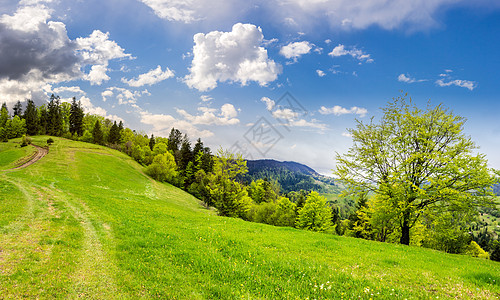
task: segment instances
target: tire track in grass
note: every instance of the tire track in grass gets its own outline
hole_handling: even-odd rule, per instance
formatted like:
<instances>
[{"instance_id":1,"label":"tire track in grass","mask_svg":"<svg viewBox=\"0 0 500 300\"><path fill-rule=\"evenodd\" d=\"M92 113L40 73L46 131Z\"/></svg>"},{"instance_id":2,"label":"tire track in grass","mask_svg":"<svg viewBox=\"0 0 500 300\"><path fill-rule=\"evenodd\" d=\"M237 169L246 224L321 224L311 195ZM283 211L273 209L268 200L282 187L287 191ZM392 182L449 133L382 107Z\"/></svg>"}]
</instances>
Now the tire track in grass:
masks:
<instances>
[{"instance_id":1,"label":"tire track in grass","mask_svg":"<svg viewBox=\"0 0 500 300\"><path fill-rule=\"evenodd\" d=\"M70 259L69 255L64 253L61 245L56 242L64 239L63 237L66 232L64 222L54 221L54 217L64 219L63 212L55 207L50 198L35 188L25 189L22 181L15 181L2 175L2 179L16 186L22 193L27 201L25 213L17 220L6 226L0 236L0 295L10 298L17 298L26 297L30 298L49 297L55 293L65 295L64 283L49 286L42 283L54 281L54 278L60 278L66 276L65 272L70 268L67 263ZM54 254L54 248L58 250Z\"/></svg>"},{"instance_id":2,"label":"tire track in grass","mask_svg":"<svg viewBox=\"0 0 500 300\"><path fill-rule=\"evenodd\" d=\"M83 243L80 257L78 259L78 267L72 276L73 285L71 289L70 299L79 297L99 299L120 298L120 292L116 284L115 277L118 272L117 267L112 263L110 258L106 253L98 233L92 221L93 220L101 225L106 234L106 238L113 239L110 227L106 224L94 219L83 201L69 194L56 189L49 189L52 193L57 194L57 198L61 199L71 211L73 215L78 221L83 231Z\"/></svg>"}]
</instances>

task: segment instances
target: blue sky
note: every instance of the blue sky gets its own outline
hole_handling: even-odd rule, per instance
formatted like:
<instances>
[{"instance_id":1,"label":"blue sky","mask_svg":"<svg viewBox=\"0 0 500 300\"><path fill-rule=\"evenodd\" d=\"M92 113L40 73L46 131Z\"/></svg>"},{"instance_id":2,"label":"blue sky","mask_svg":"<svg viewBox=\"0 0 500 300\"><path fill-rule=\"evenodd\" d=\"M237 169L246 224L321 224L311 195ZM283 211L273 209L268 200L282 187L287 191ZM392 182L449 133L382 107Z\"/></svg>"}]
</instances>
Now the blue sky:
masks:
<instances>
[{"instance_id":1,"label":"blue sky","mask_svg":"<svg viewBox=\"0 0 500 300\"><path fill-rule=\"evenodd\" d=\"M81 100L87 111L125 122L126 126L165 137L173 126L187 133L192 140L200 137L214 150L220 147L241 151L250 158L270 158L304 163L325 174L335 167L334 154L346 152L352 143L345 129L353 127L356 119L368 121L371 116L379 117L381 107L404 90L419 105L442 103L454 112L467 118L466 131L486 155L492 167L500 168L500 125L498 121L500 64L500 2L492 0L469 1L447 0L390 1L362 0L354 2L346 0L188 1L166 0L51 1L29 0L18 1L0 0L0 96L10 106L29 97L41 105L52 92L67 100L74 96Z\"/></svg>"}]
</instances>

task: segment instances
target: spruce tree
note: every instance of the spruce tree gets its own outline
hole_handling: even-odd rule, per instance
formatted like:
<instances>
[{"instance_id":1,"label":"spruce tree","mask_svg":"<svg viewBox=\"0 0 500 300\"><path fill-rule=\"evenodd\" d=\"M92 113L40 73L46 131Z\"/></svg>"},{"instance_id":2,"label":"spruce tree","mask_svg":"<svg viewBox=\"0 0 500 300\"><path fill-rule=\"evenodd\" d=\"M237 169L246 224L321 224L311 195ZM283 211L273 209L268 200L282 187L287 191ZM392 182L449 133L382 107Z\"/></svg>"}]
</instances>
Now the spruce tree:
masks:
<instances>
[{"instance_id":1,"label":"spruce tree","mask_svg":"<svg viewBox=\"0 0 500 300\"><path fill-rule=\"evenodd\" d=\"M72 135L77 134L78 136L82 136L83 134L83 119L84 115L83 110L81 106L81 102L79 101L77 102L75 97L74 96L71 104L69 120L69 130Z\"/></svg>"},{"instance_id":2,"label":"spruce tree","mask_svg":"<svg viewBox=\"0 0 500 300\"><path fill-rule=\"evenodd\" d=\"M120 140L120 131L118 126L116 123L116 121L114 121L114 122L110 129L108 137L108 143L111 144L118 144Z\"/></svg>"},{"instance_id":3,"label":"spruce tree","mask_svg":"<svg viewBox=\"0 0 500 300\"><path fill-rule=\"evenodd\" d=\"M151 150L152 152L155 145L155 138L153 134L152 134L150 139L149 142L149 146Z\"/></svg>"},{"instance_id":4,"label":"spruce tree","mask_svg":"<svg viewBox=\"0 0 500 300\"><path fill-rule=\"evenodd\" d=\"M100 121L98 120L96 120L92 133L93 141L93 143L101 145L104 143L104 138L103 133L101 127Z\"/></svg>"},{"instance_id":5,"label":"spruce tree","mask_svg":"<svg viewBox=\"0 0 500 300\"><path fill-rule=\"evenodd\" d=\"M36 135L38 131L38 115L36 107L33 101L29 99L27 101L26 109L24 113L24 118L26 122L26 127L28 136L29 135Z\"/></svg>"},{"instance_id":6,"label":"spruce tree","mask_svg":"<svg viewBox=\"0 0 500 300\"><path fill-rule=\"evenodd\" d=\"M49 135L58 136L62 135L63 131L63 122L62 113L60 105L60 97L52 94L48 106L48 123L47 134Z\"/></svg>"},{"instance_id":7,"label":"spruce tree","mask_svg":"<svg viewBox=\"0 0 500 300\"><path fill-rule=\"evenodd\" d=\"M17 116L21 117L22 115L22 105L20 101L19 101L14 105L13 110L13 117L16 116Z\"/></svg>"}]
</instances>

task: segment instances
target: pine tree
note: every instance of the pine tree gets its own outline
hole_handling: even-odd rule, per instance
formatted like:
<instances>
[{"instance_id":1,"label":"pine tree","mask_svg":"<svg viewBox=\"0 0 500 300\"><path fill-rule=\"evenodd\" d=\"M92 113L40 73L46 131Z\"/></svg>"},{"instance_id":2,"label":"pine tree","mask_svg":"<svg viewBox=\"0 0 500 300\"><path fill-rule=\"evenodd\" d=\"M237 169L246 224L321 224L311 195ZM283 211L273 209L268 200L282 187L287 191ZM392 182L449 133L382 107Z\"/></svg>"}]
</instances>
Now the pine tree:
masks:
<instances>
[{"instance_id":1,"label":"pine tree","mask_svg":"<svg viewBox=\"0 0 500 300\"><path fill-rule=\"evenodd\" d=\"M93 143L101 145L104 143L104 138L103 133L101 127L100 121L98 120L96 120L92 133L93 141Z\"/></svg>"},{"instance_id":2,"label":"pine tree","mask_svg":"<svg viewBox=\"0 0 500 300\"><path fill-rule=\"evenodd\" d=\"M43 106L38 107L37 112L38 110L38 133L44 135L47 133L48 127L48 113L47 109L45 105L41 105Z\"/></svg>"},{"instance_id":3,"label":"pine tree","mask_svg":"<svg viewBox=\"0 0 500 300\"><path fill-rule=\"evenodd\" d=\"M118 144L120 140L120 133L119 128L116 123L116 121L114 121L114 122L110 129L108 137L108 143L111 144Z\"/></svg>"},{"instance_id":4,"label":"pine tree","mask_svg":"<svg viewBox=\"0 0 500 300\"><path fill-rule=\"evenodd\" d=\"M36 135L38 131L38 116L35 104L32 100L28 99L27 102L26 109L24 113L24 118L26 122L26 127L28 136L29 135Z\"/></svg>"},{"instance_id":5,"label":"pine tree","mask_svg":"<svg viewBox=\"0 0 500 300\"><path fill-rule=\"evenodd\" d=\"M182 172L182 171L186 170L188 163L193 160L193 154L191 150L191 144L189 140L186 135L185 135L184 139L183 139L180 151L179 157L179 162L178 166L180 171Z\"/></svg>"},{"instance_id":6,"label":"pine tree","mask_svg":"<svg viewBox=\"0 0 500 300\"><path fill-rule=\"evenodd\" d=\"M153 134L152 134L150 139L149 142L149 146L151 150L152 152L155 145L155 138Z\"/></svg>"},{"instance_id":7,"label":"pine tree","mask_svg":"<svg viewBox=\"0 0 500 300\"><path fill-rule=\"evenodd\" d=\"M13 110L13 117L16 116L17 116L21 117L22 115L22 105L20 101L19 101L14 105Z\"/></svg>"},{"instance_id":8,"label":"pine tree","mask_svg":"<svg viewBox=\"0 0 500 300\"><path fill-rule=\"evenodd\" d=\"M58 136L62 135L63 131L63 121L61 109L60 104L60 97L52 94L50 98L50 101L48 105L48 118L47 135Z\"/></svg>"},{"instance_id":9,"label":"pine tree","mask_svg":"<svg viewBox=\"0 0 500 300\"><path fill-rule=\"evenodd\" d=\"M77 134L78 136L82 136L83 134L83 119L84 115L83 110L81 106L81 102L79 101L77 102L75 97L74 96L71 104L69 120L69 130L72 135Z\"/></svg>"}]
</instances>

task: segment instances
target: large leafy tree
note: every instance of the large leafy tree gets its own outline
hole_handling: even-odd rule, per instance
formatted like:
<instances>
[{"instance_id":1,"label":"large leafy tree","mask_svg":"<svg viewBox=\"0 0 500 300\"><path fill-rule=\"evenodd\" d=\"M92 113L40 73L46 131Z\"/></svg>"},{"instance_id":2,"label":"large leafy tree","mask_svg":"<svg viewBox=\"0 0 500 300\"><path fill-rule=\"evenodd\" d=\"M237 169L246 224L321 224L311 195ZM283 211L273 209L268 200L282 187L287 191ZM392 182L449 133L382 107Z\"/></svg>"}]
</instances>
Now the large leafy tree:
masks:
<instances>
[{"instance_id":1,"label":"large leafy tree","mask_svg":"<svg viewBox=\"0 0 500 300\"><path fill-rule=\"evenodd\" d=\"M369 192L385 197L391 209L395 213L401 233L400 243L408 245L410 241L410 230L427 210L437 211L442 210L450 211L473 210L479 206L491 205L492 201L491 187L497 180L492 169L488 169L485 155L476 153L477 148L472 139L464 134L465 119L450 112L441 105L433 107L429 104L425 110L418 109L405 95L392 100L383 110L384 114L378 124L372 120L366 124L359 121L356 128L349 131L353 139L353 144L348 153L343 155L337 154L337 168L335 173L348 187L349 193L364 193Z\"/></svg>"}]
</instances>

